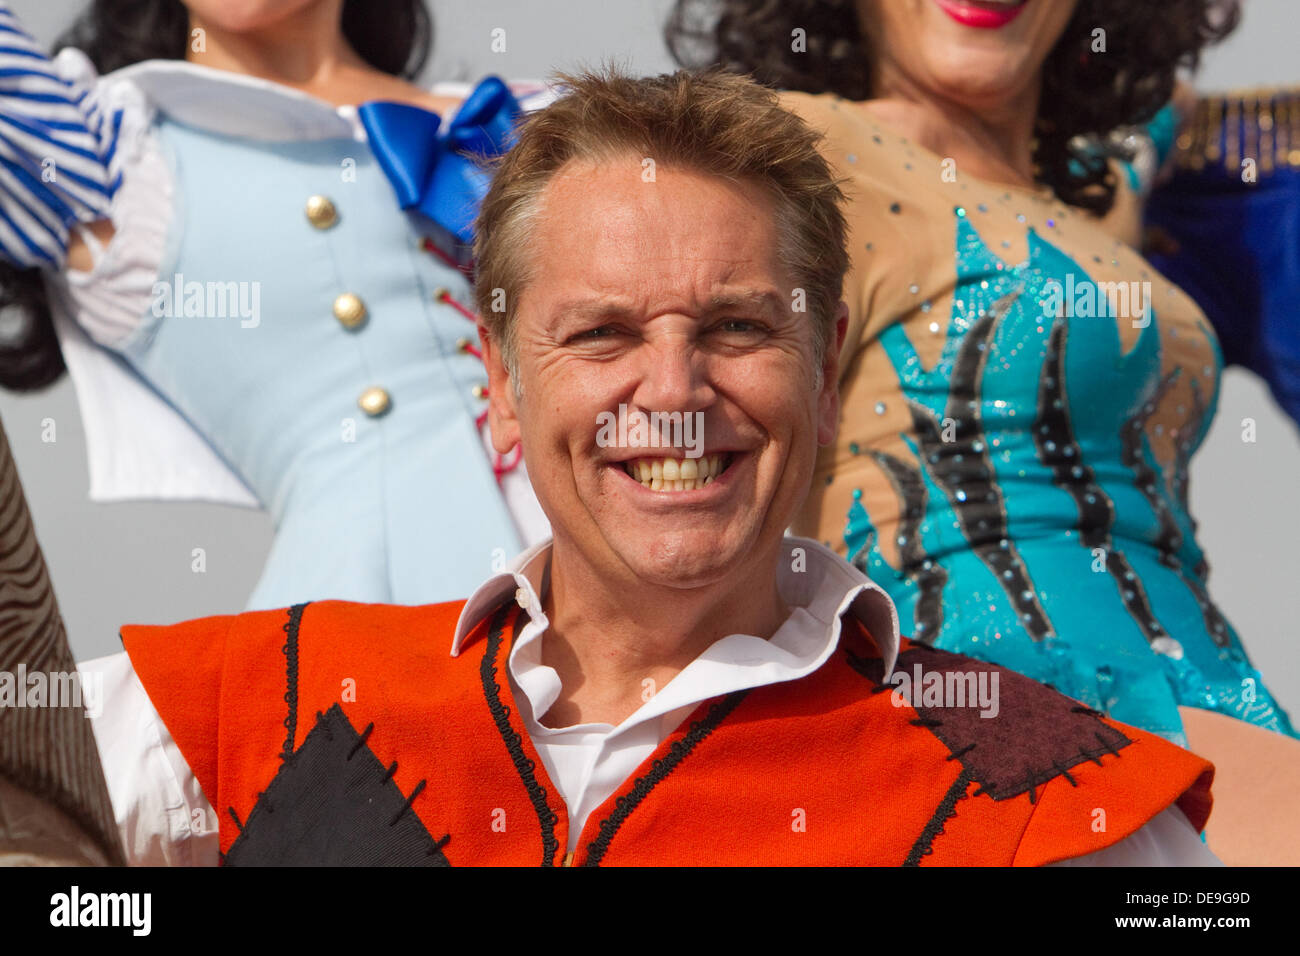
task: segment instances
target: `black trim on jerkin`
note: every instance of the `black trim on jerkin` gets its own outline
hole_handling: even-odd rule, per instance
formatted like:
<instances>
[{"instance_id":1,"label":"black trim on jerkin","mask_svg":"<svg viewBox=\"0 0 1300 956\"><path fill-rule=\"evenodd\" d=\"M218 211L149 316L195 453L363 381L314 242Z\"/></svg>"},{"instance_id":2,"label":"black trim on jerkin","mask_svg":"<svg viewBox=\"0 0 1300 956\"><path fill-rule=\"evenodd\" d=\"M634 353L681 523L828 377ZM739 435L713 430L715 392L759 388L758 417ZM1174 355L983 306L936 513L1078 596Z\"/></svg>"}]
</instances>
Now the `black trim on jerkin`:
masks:
<instances>
[{"instance_id":1,"label":"black trim on jerkin","mask_svg":"<svg viewBox=\"0 0 1300 956\"><path fill-rule=\"evenodd\" d=\"M559 846L555 833L556 815L549 806L546 790L537 780L535 763L524 754L522 739L509 723L510 709L501 702L500 687L496 680L498 658L505 628L512 608L516 611L514 631L518 632L521 612L512 601L499 608L490 623L487 643L480 667L481 679L488 705L499 733L526 788L541 825L543 848L542 866L553 866ZM747 689L732 693L713 704L703 718L693 724L688 732L670 748L668 754L654 762L649 773L635 781L631 792L618 799L614 811L599 825L597 837L588 845L588 854L582 866L598 866L618 830L636 808L736 707L748 693Z\"/></svg>"},{"instance_id":2,"label":"black trim on jerkin","mask_svg":"<svg viewBox=\"0 0 1300 956\"><path fill-rule=\"evenodd\" d=\"M282 628L286 634L286 641L282 648L286 661L286 691L284 698L287 705L287 714L284 721L287 733L283 749L281 755L281 759L287 759L293 754L296 732L298 693L298 634L303 612L310 602L292 605L288 610L288 619Z\"/></svg>"},{"instance_id":3,"label":"black trim on jerkin","mask_svg":"<svg viewBox=\"0 0 1300 956\"><path fill-rule=\"evenodd\" d=\"M663 758L655 760L649 773L636 779L632 791L617 800L615 810L600 823L598 835L588 846L588 854L581 866L598 866L617 831L639 804L736 708L750 690L745 689L733 692L714 704L702 719L694 723L686 735L675 743Z\"/></svg>"},{"instance_id":4,"label":"black trim on jerkin","mask_svg":"<svg viewBox=\"0 0 1300 956\"><path fill-rule=\"evenodd\" d=\"M484 654L480 666L481 681L487 703L497 729L505 744L510 757L525 786L541 827L542 843L542 866L553 866L559 846L555 831L557 816L550 808L546 791L538 781L535 773L536 765L524 752L522 739L509 723L510 709L501 702L500 687L496 680L498 656L506 624L512 607L519 613L523 613L512 601L503 605L491 620Z\"/></svg>"},{"instance_id":5,"label":"black trim on jerkin","mask_svg":"<svg viewBox=\"0 0 1300 956\"><path fill-rule=\"evenodd\" d=\"M945 795L913 846L902 866L909 867L919 866L922 857L933 852L933 841L943 833L945 823L955 815L957 801L964 798L969 785L974 778L972 773L968 768L963 769Z\"/></svg>"}]
</instances>

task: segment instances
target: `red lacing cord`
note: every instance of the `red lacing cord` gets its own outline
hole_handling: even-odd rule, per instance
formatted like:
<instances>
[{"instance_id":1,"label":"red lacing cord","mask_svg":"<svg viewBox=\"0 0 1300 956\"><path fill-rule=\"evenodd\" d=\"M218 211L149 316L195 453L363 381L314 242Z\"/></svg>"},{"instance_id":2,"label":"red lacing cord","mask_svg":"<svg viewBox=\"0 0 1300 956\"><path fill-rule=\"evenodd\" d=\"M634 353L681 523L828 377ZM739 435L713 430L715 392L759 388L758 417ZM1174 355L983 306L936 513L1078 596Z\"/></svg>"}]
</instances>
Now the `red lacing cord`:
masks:
<instances>
[{"instance_id":1,"label":"red lacing cord","mask_svg":"<svg viewBox=\"0 0 1300 956\"><path fill-rule=\"evenodd\" d=\"M459 271L472 281L474 268L472 263L462 263L454 259L428 237L424 237L421 242L421 249L431 253L445 264Z\"/></svg>"},{"instance_id":2,"label":"red lacing cord","mask_svg":"<svg viewBox=\"0 0 1300 956\"><path fill-rule=\"evenodd\" d=\"M521 447L517 445L513 450L509 458L493 451L492 456L492 467L498 481L506 474L516 469L522 459ZM460 313L465 319L477 325L477 318L476 314L454 298L448 289L440 288L435 291L435 300L450 306ZM483 362L484 358L480 350L467 338L463 338L457 343L460 350L474 356ZM450 259L427 238L423 241L425 247L450 263ZM476 428L482 429L488 417L488 411L486 407L475 419ZM489 395L487 386L481 386L480 396L485 398Z\"/></svg>"},{"instance_id":3,"label":"red lacing cord","mask_svg":"<svg viewBox=\"0 0 1300 956\"><path fill-rule=\"evenodd\" d=\"M435 298L436 300L450 305L469 321L477 325L477 315L465 306L453 298L448 289L439 287L435 292Z\"/></svg>"}]
</instances>

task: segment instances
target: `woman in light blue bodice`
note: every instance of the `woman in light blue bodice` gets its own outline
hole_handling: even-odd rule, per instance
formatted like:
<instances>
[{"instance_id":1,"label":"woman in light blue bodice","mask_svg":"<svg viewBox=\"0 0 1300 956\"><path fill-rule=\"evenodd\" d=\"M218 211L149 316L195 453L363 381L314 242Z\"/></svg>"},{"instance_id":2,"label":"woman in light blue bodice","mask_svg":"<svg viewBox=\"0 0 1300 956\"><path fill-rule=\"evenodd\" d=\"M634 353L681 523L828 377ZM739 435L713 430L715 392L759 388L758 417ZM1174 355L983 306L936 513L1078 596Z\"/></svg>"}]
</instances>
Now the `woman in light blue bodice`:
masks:
<instances>
[{"instance_id":1,"label":"woman in light blue bodice","mask_svg":"<svg viewBox=\"0 0 1300 956\"><path fill-rule=\"evenodd\" d=\"M546 527L521 471L493 456L483 439L486 381L477 353L468 260L472 220L485 178L475 159L505 150L521 107L510 89L492 77L458 96L434 96L397 78L417 71L428 28L418 3L384 4L389 37L359 29L352 3L266 4L245 19L218 3L159 1L115 60L95 33L82 38L96 65L77 49L46 61L1 3L5 75L0 88L0 260L42 270L62 355L74 378L88 434L93 495L102 500L137 496L202 498L262 505L275 521L275 542L249 606L259 608L327 598L419 604L459 597ZM29 344L13 386L31 385L34 351ZM143 48L155 57L97 75ZM282 49L287 42L310 52L309 68ZM48 155L61 175L41 176ZM39 318L39 293L27 305Z\"/></svg>"}]
</instances>

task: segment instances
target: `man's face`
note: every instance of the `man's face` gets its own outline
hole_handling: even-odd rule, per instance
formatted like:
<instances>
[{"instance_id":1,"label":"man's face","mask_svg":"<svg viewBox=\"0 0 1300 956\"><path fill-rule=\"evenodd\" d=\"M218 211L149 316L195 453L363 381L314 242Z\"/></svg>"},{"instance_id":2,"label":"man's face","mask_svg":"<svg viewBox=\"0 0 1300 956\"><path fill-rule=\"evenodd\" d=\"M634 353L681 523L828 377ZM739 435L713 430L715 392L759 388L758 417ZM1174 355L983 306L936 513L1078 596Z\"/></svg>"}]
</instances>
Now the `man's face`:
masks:
<instances>
[{"instance_id":1,"label":"man's face","mask_svg":"<svg viewBox=\"0 0 1300 956\"><path fill-rule=\"evenodd\" d=\"M495 348L488 343L494 441L502 453L521 439L530 478L556 535L611 581L633 577L662 586L693 589L742 575L771 553L808 489L817 447L833 440L837 409L834 347L827 350L819 387L811 316L791 306L803 298L777 261L773 204L761 188L660 165L652 182L643 181L641 158L629 154L623 161L569 164L545 188L533 237L533 279L521 295L516 314L516 372L522 395L515 397ZM636 432L636 416L676 412L683 426L675 432ZM619 414L622 405L629 444L620 444Z\"/></svg>"}]
</instances>

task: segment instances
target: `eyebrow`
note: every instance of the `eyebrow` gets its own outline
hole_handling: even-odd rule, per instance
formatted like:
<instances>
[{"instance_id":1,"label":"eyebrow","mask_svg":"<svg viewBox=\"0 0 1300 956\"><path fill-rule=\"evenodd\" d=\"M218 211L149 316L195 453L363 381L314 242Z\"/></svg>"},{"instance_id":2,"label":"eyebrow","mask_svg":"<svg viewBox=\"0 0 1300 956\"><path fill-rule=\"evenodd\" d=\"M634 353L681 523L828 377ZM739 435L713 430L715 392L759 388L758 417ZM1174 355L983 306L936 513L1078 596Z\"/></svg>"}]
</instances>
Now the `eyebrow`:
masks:
<instances>
[{"instance_id":1,"label":"eyebrow","mask_svg":"<svg viewBox=\"0 0 1300 956\"><path fill-rule=\"evenodd\" d=\"M742 290L711 296L699 311L700 315L706 318L737 309L762 313L771 316L780 316L786 312L784 300L774 291ZM635 319L635 310L621 303L599 298L585 298L560 303L554 310L555 316L575 317L589 319Z\"/></svg>"}]
</instances>

